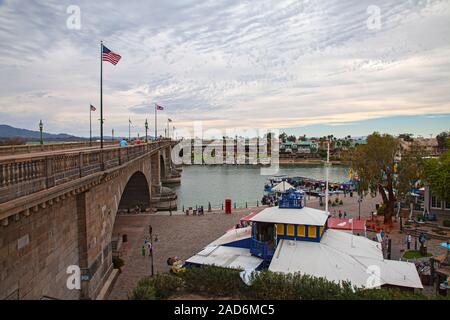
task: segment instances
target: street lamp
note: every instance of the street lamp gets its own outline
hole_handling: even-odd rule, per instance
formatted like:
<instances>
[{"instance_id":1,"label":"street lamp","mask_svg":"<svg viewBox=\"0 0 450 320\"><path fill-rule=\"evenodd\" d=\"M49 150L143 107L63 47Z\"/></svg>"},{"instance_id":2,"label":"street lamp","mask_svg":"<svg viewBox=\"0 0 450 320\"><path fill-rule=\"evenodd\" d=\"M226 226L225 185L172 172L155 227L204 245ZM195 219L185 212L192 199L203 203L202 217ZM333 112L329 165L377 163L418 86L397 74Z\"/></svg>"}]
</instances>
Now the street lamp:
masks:
<instances>
[{"instance_id":1,"label":"street lamp","mask_svg":"<svg viewBox=\"0 0 450 320\"><path fill-rule=\"evenodd\" d=\"M40 144L43 145L43 124L41 119L39 123L40 135Z\"/></svg>"},{"instance_id":2,"label":"street lamp","mask_svg":"<svg viewBox=\"0 0 450 320\"><path fill-rule=\"evenodd\" d=\"M147 144L148 140L148 122L146 118L145 123L145 141Z\"/></svg>"},{"instance_id":3,"label":"street lamp","mask_svg":"<svg viewBox=\"0 0 450 320\"><path fill-rule=\"evenodd\" d=\"M361 208L362 196L362 194L358 200L358 220L360 220L361 216Z\"/></svg>"}]
</instances>

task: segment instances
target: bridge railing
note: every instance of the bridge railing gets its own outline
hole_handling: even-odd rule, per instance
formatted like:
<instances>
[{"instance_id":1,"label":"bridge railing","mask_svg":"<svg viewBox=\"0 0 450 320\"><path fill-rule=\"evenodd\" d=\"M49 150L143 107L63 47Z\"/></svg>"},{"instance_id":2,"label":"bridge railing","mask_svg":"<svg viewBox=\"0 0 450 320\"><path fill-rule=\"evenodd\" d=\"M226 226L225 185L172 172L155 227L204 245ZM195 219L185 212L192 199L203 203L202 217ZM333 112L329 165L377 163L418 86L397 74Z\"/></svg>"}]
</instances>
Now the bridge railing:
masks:
<instances>
[{"instance_id":1,"label":"bridge railing","mask_svg":"<svg viewBox=\"0 0 450 320\"><path fill-rule=\"evenodd\" d=\"M101 149L94 149L79 151L65 151L43 156L22 156L15 159L0 159L0 203L12 200L16 198L30 194L99 172L119 166L139 157L145 154L150 153L166 145L171 142L164 140L160 141L140 144L127 147L120 147Z\"/></svg>"},{"instance_id":2,"label":"bridge railing","mask_svg":"<svg viewBox=\"0 0 450 320\"><path fill-rule=\"evenodd\" d=\"M5 156L23 154L41 152L46 152L66 150L80 148L92 147L96 147L100 146L100 142L95 141L91 143L88 141L82 141L78 142L71 142L59 143L47 144L39 145L41 144L27 145L18 145L4 146L0 146L0 156ZM104 141L104 145L110 145L117 144L117 141Z\"/></svg>"}]
</instances>

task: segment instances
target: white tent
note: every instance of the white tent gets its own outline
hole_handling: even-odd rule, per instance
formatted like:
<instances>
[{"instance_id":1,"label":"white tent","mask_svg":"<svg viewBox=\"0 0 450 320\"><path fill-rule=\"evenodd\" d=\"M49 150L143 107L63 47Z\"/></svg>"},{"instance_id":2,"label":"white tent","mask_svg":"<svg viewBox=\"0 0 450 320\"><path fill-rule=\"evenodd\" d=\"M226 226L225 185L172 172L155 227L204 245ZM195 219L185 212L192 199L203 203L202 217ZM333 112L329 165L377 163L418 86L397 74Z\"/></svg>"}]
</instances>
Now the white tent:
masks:
<instances>
[{"instance_id":1,"label":"white tent","mask_svg":"<svg viewBox=\"0 0 450 320\"><path fill-rule=\"evenodd\" d=\"M242 270L255 270L263 261L262 259L251 255L249 249L223 246L207 246L207 247L195 255L185 261L188 263L204 265L208 265L226 268Z\"/></svg>"},{"instance_id":2,"label":"white tent","mask_svg":"<svg viewBox=\"0 0 450 320\"><path fill-rule=\"evenodd\" d=\"M284 209L277 207L270 207L263 210L250 219L250 221L272 223L306 225L324 226L328 218L328 216L325 211L320 210L308 207L299 208L291 209Z\"/></svg>"},{"instance_id":3,"label":"white tent","mask_svg":"<svg viewBox=\"0 0 450 320\"><path fill-rule=\"evenodd\" d=\"M281 193L285 192L290 189L296 189L293 186L286 181L282 181L274 187L272 189L273 192L281 192Z\"/></svg>"},{"instance_id":4,"label":"white tent","mask_svg":"<svg viewBox=\"0 0 450 320\"><path fill-rule=\"evenodd\" d=\"M388 260L384 260L381 249L380 244L366 238L352 235L341 231L329 229L324 235L320 243L303 241L282 240L278 243L276 251L269 267L272 272L293 273L297 272L317 277L323 277L330 281L341 283L345 281L351 282L353 286L371 288L381 286L386 284L414 288L423 288L414 264L406 262Z\"/></svg>"}]
</instances>

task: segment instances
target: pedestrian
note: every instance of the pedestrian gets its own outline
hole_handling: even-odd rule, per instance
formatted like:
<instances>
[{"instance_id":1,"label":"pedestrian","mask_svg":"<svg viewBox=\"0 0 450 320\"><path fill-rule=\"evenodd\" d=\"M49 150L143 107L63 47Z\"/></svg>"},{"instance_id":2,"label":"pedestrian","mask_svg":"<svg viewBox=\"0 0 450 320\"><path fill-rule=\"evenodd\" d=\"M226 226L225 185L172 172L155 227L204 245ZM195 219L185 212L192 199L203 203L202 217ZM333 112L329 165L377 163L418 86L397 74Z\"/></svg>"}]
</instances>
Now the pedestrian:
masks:
<instances>
[{"instance_id":1,"label":"pedestrian","mask_svg":"<svg viewBox=\"0 0 450 320\"><path fill-rule=\"evenodd\" d=\"M141 249L141 253L143 257L144 256L145 258L146 252L145 245L143 245Z\"/></svg>"},{"instance_id":2,"label":"pedestrian","mask_svg":"<svg viewBox=\"0 0 450 320\"><path fill-rule=\"evenodd\" d=\"M347 214L345 210L344 213L344 219L347 218Z\"/></svg>"},{"instance_id":3,"label":"pedestrian","mask_svg":"<svg viewBox=\"0 0 450 320\"><path fill-rule=\"evenodd\" d=\"M340 209L338 215L341 220L342 217L342 213Z\"/></svg>"},{"instance_id":4,"label":"pedestrian","mask_svg":"<svg viewBox=\"0 0 450 320\"><path fill-rule=\"evenodd\" d=\"M385 232L383 228L382 228L380 232L380 235L383 240L385 236Z\"/></svg>"},{"instance_id":5,"label":"pedestrian","mask_svg":"<svg viewBox=\"0 0 450 320\"><path fill-rule=\"evenodd\" d=\"M126 139L122 139L119 144L120 144L120 147L127 147L128 145L128 143Z\"/></svg>"},{"instance_id":6,"label":"pedestrian","mask_svg":"<svg viewBox=\"0 0 450 320\"><path fill-rule=\"evenodd\" d=\"M409 233L406 238L407 246L407 250L410 250L412 239L412 237Z\"/></svg>"}]
</instances>

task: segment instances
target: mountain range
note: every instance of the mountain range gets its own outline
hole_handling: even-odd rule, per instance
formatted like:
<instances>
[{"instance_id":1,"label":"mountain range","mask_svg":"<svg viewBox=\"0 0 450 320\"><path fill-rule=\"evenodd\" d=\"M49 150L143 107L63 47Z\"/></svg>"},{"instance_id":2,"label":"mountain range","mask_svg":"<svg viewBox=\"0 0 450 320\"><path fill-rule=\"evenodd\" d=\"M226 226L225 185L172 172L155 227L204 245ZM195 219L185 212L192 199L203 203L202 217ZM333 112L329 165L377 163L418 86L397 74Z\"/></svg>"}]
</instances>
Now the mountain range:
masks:
<instances>
[{"instance_id":1,"label":"mountain range","mask_svg":"<svg viewBox=\"0 0 450 320\"><path fill-rule=\"evenodd\" d=\"M28 141L39 140L40 138L40 132L26 129L16 128L8 125L0 124L0 139L21 138ZM72 135L66 134L64 133L54 134L43 132L43 139L47 140L62 141L76 141L85 140L86 138L77 137Z\"/></svg>"}]
</instances>

